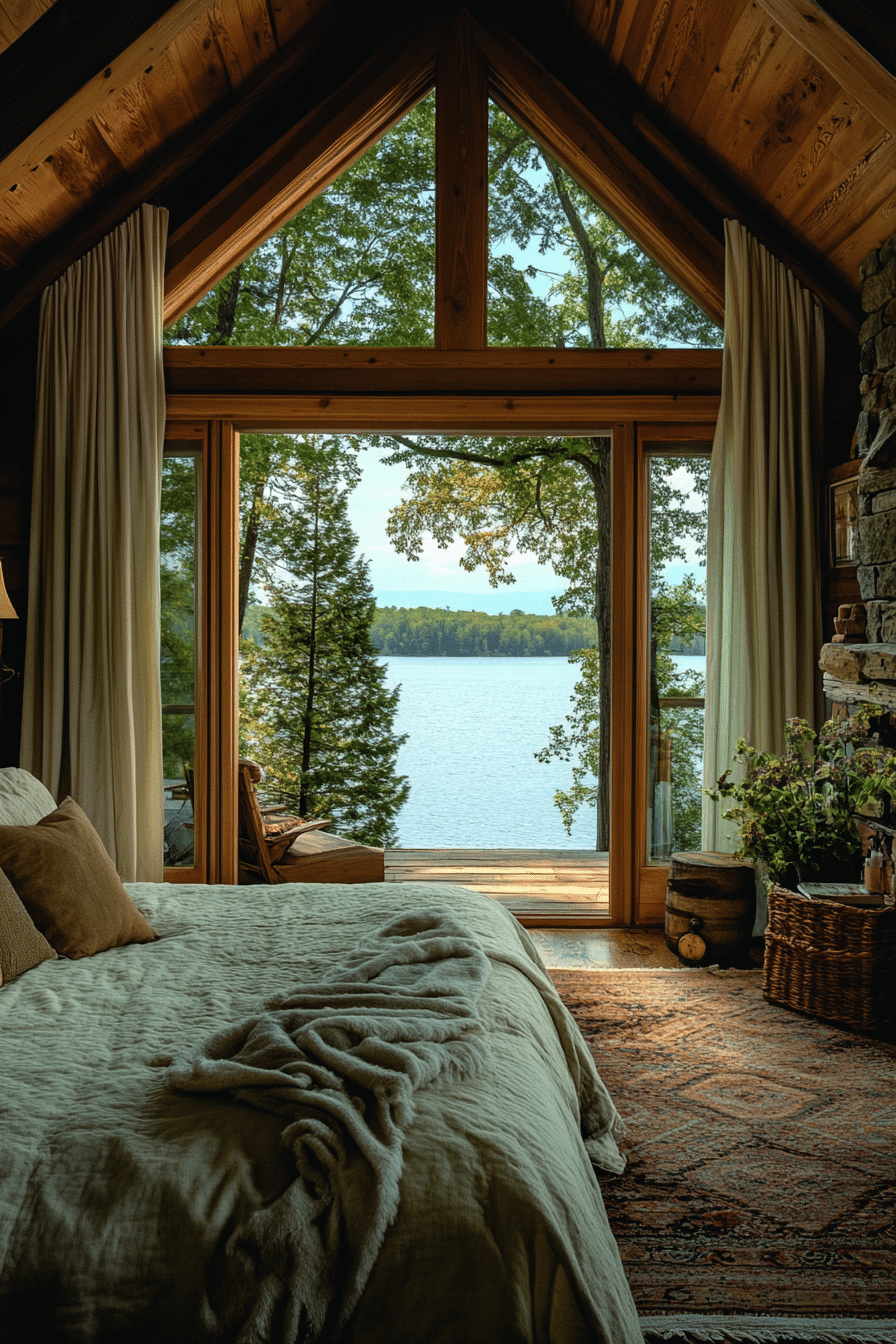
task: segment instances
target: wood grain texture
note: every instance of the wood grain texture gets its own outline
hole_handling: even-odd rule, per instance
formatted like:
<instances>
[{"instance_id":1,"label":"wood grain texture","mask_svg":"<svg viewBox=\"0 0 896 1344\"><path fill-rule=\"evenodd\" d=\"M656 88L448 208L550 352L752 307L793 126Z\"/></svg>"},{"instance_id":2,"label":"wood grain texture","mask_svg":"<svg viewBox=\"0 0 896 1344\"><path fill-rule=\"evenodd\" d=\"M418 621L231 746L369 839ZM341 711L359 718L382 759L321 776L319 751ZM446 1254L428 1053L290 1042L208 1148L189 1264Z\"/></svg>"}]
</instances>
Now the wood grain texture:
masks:
<instances>
[{"instance_id":1,"label":"wood grain texture","mask_svg":"<svg viewBox=\"0 0 896 1344\"><path fill-rule=\"evenodd\" d=\"M22 35L52 4L54 0L4 0L0 5L0 53L19 39Z\"/></svg>"},{"instance_id":2,"label":"wood grain texture","mask_svg":"<svg viewBox=\"0 0 896 1344\"><path fill-rule=\"evenodd\" d=\"M371 46L365 25L357 25L348 44L340 27L341 9L334 4L314 18L240 89L238 99L212 108L190 125L193 113L188 93L178 86L179 75L167 52L152 70L161 81L153 96L154 106L163 106L185 126L150 157L145 167L119 180L112 189L92 198L72 217L72 202L67 208L52 199L52 191L59 188L51 167L42 162L15 193L0 194L0 216L13 198L27 192L30 200L17 205L15 213L25 215L28 238L14 227L0 235L0 256L10 251L17 259L15 275L8 280L0 297L0 324L9 321L69 265L83 255L144 200L151 198L177 178L193 186L196 164L214 155L218 144L247 124L252 160L282 134L284 125L293 126L303 106L307 112L318 103L322 77L326 85L330 68L352 69L352 61L366 62ZM202 183L202 207L234 170L231 156L225 154L215 167L214 185ZM33 185L48 171L50 180L35 192ZM40 195L48 196L49 203L42 217ZM286 90L290 79L297 81L297 91Z\"/></svg>"},{"instance_id":3,"label":"wood grain texture","mask_svg":"<svg viewBox=\"0 0 896 1344\"><path fill-rule=\"evenodd\" d=\"M430 91L435 78L435 58L441 31L440 22L405 31L373 55L342 87L274 144L171 237L167 257L165 320L169 324L184 312L234 266L331 182Z\"/></svg>"},{"instance_id":4,"label":"wood grain texture","mask_svg":"<svg viewBox=\"0 0 896 1344\"><path fill-rule=\"evenodd\" d=\"M610 920L609 873L607 855L585 850L483 848L477 849L417 848L388 849L385 854L385 882L419 881L448 883L481 892L505 906L523 923L574 925L597 922L604 924Z\"/></svg>"},{"instance_id":5,"label":"wood grain texture","mask_svg":"<svg viewBox=\"0 0 896 1344\"><path fill-rule=\"evenodd\" d=\"M757 0L763 10L832 75L845 92L867 110L881 126L896 137L896 105L892 75L814 0Z\"/></svg>"},{"instance_id":6,"label":"wood grain texture","mask_svg":"<svg viewBox=\"0 0 896 1344\"><path fill-rule=\"evenodd\" d=\"M435 263L435 344L438 349L479 350L485 348L488 249L487 220L488 150L488 96L486 62L472 34L469 15L462 9L439 50L436 66L436 240Z\"/></svg>"},{"instance_id":7,"label":"wood grain texture","mask_svg":"<svg viewBox=\"0 0 896 1344\"><path fill-rule=\"evenodd\" d=\"M170 395L213 393L426 393L435 394L484 392L516 394L575 392L583 394L720 395L722 350L588 350L491 347L483 352L443 351L424 348L329 347L275 348L188 347L167 347L164 352L166 387Z\"/></svg>"},{"instance_id":8,"label":"wood grain texture","mask_svg":"<svg viewBox=\"0 0 896 1344\"><path fill-rule=\"evenodd\" d=\"M370 395L345 396L222 394L176 395L168 396L168 418L193 420L221 415L233 420L241 430L290 431L409 431L502 433L557 432L592 434L618 421L644 416L661 421L716 421L720 399L714 396L655 396L647 400L643 394L595 396L574 395L501 396L450 394L428 396Z\"/></svg>"},{"instance_id":9,"label":"wood grain texture","mask_svg":"<svg viewBox=\"0 0 896 1344\"><path fill-rule=\"evenodd\" d=\"M205 728L207 770L208 882L233 884L237 881L238 697L238 654L237 587L239 520L239 443L231 423L213 422L205 466L208 513L207 540L201 562L205 581L201 600L207 616L204 657L199 663L207 710Z\"/></svg>"},{"instance_id":10,"label":"wood grain texture","mask_svg":"<svg viewBox=\"0 0 896 1344\"><path fill-rule=\"evenodd\" d=\"M760 242L794 273L798 280L819 296L825 305L847 331L856 334L859 326L855 297L834 271L834 267L803 247L769 215L759 212L727 174L707 166L701 153L686 155L660 131L654 122L639 112L633 119L634 128L673 165L685 181L689 182L725 216L740 219ZM781 193L769 188L766 199L777 206L776 213L781 217L780 200L782 194L792 196L793 192ZM802 185L798 168L791 163L787 171L796 191Z\"/></svg>"},{"instance_id":11,"label":"wood grain texture","mask_svg":"<svg viewBox=\"0 0 896 1344\"><path fill-rule=\"evenodd\" d=\"M645 577L638 565L639 554L636 529L639 479L635 425L630 422L615 424L612 436L611 480L613 524L611 542L611 629L610 674L612 714L610 749L611 759L610 820L610 886L614 921L629 924L636 921L638 906L638 873L641 863L638 845L638 769L632 744L637 741L638 717L638 616L641 606L640 588Z\"/></svg>"},{"instance_id":12,"label":"wood grain texture","mask_svg":"<svg viewBox=\"0 0 896 1344\"><path fill-rule=\"evenodd\" d=\"M61 24L51 8L29 31L27 35L0 59L0 86L3 90L0 128L0 192L11 186L95 114L110 96L138 77L208 6L208 0L129 0L127 5L90 4L75 23Z\"/></svg>"},{"instance_id":13,"label":"wood grain texture","mask_svg":"<svg viewBox=\"0 0 896 1344\"><path fill-rule=\"evenodd\" d=\"M665 186L657 181L618 137L553 78L515 39L492 23L474 27L489 60L491 92L496 101L560 162L657 263L663 267L708 314L721 323L724 309L724 251L722 242L707 231Z\"/></svg>"}]
</instances>

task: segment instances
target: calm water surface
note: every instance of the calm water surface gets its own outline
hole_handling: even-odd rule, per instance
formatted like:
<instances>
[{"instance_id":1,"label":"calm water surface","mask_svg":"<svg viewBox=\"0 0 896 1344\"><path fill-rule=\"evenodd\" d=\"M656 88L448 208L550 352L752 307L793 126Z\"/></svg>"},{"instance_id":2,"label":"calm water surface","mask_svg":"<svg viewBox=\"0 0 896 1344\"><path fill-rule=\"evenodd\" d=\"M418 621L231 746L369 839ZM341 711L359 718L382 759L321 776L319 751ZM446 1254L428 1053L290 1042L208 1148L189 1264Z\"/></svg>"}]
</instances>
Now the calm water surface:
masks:
<instances>
[{"instance_id":1,"label":"calm water surface","mask_svg":"<svg viewBox=\"0 0 896 1344\"><path fill-rule=\"evenodd\" d=\"M579 810L570 837L566 834L552 796L571 783L571 766L560 760L541 765L533 754L547 744L549 726L562 723L569 711L578 668L563 658L395 658L382 658L389 686L402 686L395 731L409 735L398 756L398 770L409 778L412 792L397 820L400 847L593 849L596 842L594 812ZM702 667L704 659L675 658L682 665Z\"/></svg>"},{"instance_id":2,"label":"calm water surface","mask_svg":"<svg viewBox=\"0 0 896 1344\"><path fill-rule=\"evenodd\" d=\"M547 744L549 725L561 723L568 712L577 669L562 658L383 658L390 686L402 685L395 731L409 735L398 756L398 770L409 777L412 792L397 821L400 847L594 848L594 816L579 814L571 837L567 837L553 800L554 792L570 783L570 767L559 761L541 765L533 754Z\"/></svg>"}]
</instances>

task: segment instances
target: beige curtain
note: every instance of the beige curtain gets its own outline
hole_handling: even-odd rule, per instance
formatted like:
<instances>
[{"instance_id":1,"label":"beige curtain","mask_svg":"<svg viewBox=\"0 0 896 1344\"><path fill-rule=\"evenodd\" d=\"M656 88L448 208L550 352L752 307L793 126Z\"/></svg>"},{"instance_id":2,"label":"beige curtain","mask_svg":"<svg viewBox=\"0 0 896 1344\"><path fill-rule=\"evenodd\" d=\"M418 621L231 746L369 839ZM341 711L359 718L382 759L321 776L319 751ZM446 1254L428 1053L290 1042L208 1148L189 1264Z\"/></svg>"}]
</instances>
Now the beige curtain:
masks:
<instances>
[{"instance_id":1,"label":"beige curtain","mask_svg":"<svg viewBox=\"0 0 896 1344\"><path fill-rule=\"evenodd\" d=\"M785 718L798 716L817 723L822 707L817 659L822 642L816 538L816 467L819 459L824 348L821 306L737 221L726 221L726 290L722 398L711 463L708 522L705 783L711 787L732 761L737 739L742 735L761 750L781 750ZM737 830L720 818L721 808L704 798L703 849L730 852L737 847Z\"/></svg>"},{"instance_id":2,"label":"beige curtain","mask_svg":"<svg viewBox=\"0 0 896 1344\"><path fill-rule=\"evenodd\" d=\"M145 205L44 293L41 311L27 641L21 763L39 777L58 800L70 793L90 816L124 880L160 880L163 866L159 590L159 524L165 403L162 358L163 273L168 212Z\"/></svg>"}]
</instances>

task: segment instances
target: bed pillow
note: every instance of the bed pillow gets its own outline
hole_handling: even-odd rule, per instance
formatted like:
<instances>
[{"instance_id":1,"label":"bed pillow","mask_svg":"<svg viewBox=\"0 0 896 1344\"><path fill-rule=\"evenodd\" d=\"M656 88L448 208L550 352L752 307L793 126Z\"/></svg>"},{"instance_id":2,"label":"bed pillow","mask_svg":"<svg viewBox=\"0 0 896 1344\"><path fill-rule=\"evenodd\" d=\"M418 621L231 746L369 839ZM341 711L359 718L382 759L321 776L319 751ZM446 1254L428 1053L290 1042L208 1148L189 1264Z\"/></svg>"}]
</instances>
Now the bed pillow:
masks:
<instances>
[{"instance_id":1,"label":"bed pillow","mask_svg":"<svg viewBox=\"0 0 896 1344\"><path fill-rule=\"evenodd\" d=\"M19 767L0 767L0 825L34 825L56 808L56 801L44 784L27 770Z\"/></svg>"},{"instance_id":2,"label":"bed pillow","mask_svg":"<svg viewBox=\"0 0 896 1344\"><path fill-rule=\"evenodd\" d=\"M131 901L97 832L76 802L68 796L55 810L32 826L0 826L0 870L5 872L30 917L58 954L75 959L117 946L155 940L155 933Z\"/></svg>"},{"instance_id":3,"label":"bed pillow","mask_svg":"<svg viewBox=\"0 0 896 1344\"><path fill-rule=\"evenodd\" d=\"M33 923L5 874L0 870L0 978L0 983L7 983L46 960L56 959L57 954Z\"/></svg>"}]
</instances>

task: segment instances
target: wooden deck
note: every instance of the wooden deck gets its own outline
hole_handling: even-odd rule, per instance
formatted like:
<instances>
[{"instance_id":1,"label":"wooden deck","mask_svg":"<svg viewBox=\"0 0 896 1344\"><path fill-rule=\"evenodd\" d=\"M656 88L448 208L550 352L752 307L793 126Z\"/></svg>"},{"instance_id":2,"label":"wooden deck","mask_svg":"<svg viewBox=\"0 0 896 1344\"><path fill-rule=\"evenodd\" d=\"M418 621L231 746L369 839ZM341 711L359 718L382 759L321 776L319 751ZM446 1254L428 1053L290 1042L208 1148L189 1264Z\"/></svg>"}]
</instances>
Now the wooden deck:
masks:
<instances>
[{"instance_id":1,"label":"wooden deck","mask_svg":"<svg viewBox=\"0 0 896 1344\"><path fill-rule=\"evenodd\" d=\"M416 881L443 882L474 889L497 900L508 908L525 924L605 922L609 917L608 855L591 851L548 849L389 849L385 855L385 882Z\"/></svg>"}]
</instances>

